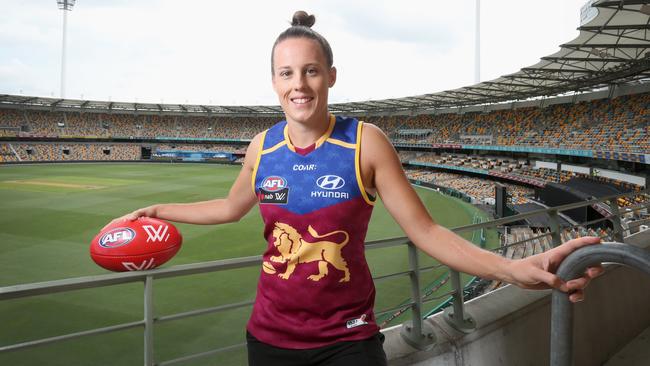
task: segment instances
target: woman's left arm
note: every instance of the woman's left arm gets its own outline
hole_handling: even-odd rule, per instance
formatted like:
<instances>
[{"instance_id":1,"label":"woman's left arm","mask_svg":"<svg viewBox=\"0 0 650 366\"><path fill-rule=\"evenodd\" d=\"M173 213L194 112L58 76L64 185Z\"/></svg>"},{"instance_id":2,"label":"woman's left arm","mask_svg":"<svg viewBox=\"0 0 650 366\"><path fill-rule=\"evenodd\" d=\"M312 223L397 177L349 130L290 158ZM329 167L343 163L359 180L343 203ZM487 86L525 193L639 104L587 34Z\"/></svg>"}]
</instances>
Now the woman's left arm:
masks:
<instances>
[{"instance_id":1,"label":"woman's left arm","mask_svg":"<svg viewBox=\"0 0 650 366\"><path fill-rule=\"evenodd\" d=\"M601 267L590 268L583 277L563 283L554 273L560 263L572 251L582 246L598 243L601 238L593 237L584 237L572 240L546 252L519 260L511 260L476 246L449 230L434 222L409 182L405 175L398 157L393 147L383 132L374 125L364 123L361 148L361 169L364 182L369 190L376 190L387 209L413 243L423 251L446 265L459 271L489 279L494 279L514 284L520 287L533 289L558 288L564 291L576 290L570 297L570 301L579 301L583 298L582 289L588 284L589 280L603 272Z\"/></svg>"}]
</instances>

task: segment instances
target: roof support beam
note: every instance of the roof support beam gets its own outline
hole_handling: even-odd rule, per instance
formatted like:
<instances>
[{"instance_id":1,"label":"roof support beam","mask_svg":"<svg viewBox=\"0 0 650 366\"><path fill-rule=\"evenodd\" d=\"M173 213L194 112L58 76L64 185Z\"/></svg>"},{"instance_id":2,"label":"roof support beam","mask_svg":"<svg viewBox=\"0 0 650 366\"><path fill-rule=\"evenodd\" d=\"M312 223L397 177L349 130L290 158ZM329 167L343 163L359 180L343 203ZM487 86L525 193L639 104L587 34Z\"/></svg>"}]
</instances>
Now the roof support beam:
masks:
<instances>
[{"instance_id":1,"label":"roof support beam","mask_svg":"<svg viewBox=\"0 0 650 366\"><path fill-rule=\"evenodd\" d=\"M633 25L630 24L626 25L613 25L591 26L582 26L577 29L592 32L596 31L597 32L604 30L641 30L650 29L650 24L637 24Z\"/></svg>"},{"instance_id":2,"label":"roof support beam","mask_svg":"<svg viewBox=\"0 0 650 366\"><path fill-rule=\"evenodd\" d=\"M27 98L19 102L21 104L23 104L28 103L37 99L37 97L31 97ZM59 102L62 100L57 101Z\"/></svg>"},{"instance_id":3,"label":"roof support beam","mask_svg":"<svg viewBox=\"0 0 650 366\"><path fill-rule=\"evenodd\" d=\"M591 7L615 7L617 8L623 4L623 5L627 6L632 5L642 5L647 4L647 0L625 0L624 4L623 3L622 1L618 0L612 0L608 1L603 1L599 3L591 5L593 6Z\"/></svg>"},{"instance_id":4,"label":"roof support beam","mask_svg":"<svg viewBox=\"0 0 650 366\"><path fill-rule=\"evenodd\" d=\"M628 61L628 59L620 58L610 58L588 57L555 57L547 56L540 59L553 62L567 61L590 62L621 62Z\"/></svg>"},{"instance_id":5,"label":"roof support beam","mask_svg":"<svg viewBox=\"0 0 650 366\"><path fill-rule=\"evenodd\" d=\"M541 73L547 74L550 73L592 73L595 71L585 70L564 69L552 68L522 68L521 70L526 72Z\"/></svg>"},{"instance_id":6,"label":"roof support beam","mask_svg":"<svg viewBox=\"0 0 650 366\"><path fill-rule=\"evenodd\" d=\"M640 44L641 43L635 44L616 44L612 43L584 44L572 44L568 43L566 44L561 44L560 47L565 48L575 49L579 50L583 48L589 49L592 48L613 48L617 49L628 48L650 48L650 43Z\"/></svg>"}]
</instances>

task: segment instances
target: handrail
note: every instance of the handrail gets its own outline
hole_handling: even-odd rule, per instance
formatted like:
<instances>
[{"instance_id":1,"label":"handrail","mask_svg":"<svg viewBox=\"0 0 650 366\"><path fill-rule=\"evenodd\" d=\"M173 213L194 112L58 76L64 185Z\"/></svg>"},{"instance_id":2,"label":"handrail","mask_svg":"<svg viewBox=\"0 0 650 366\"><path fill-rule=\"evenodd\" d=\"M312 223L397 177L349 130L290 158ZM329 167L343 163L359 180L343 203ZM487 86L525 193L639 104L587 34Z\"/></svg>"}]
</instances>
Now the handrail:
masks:
<instances>
[{"instance_id":1,"label":"handrail","mask_svg":"<svg viewBox=\"0 0 650 366\"><path fill-rule=\"evenodd\" d=\"M605 244L585 247L578 249L565 258L559 267L556 273L562 280L567 281L580 277L587 267L597 265L604 262L611 262L631 266L642 271L650 276L650 252L638 247L620 243L603 243ZM569 300L569 294L556 289L552 295L551 341L550 352L550 366L568 366L573 364L573 308Z\"/></svg>"},{"instance_id":2,"label":"handrail","mask_svg":"<svg viewBox=\"0 0 650 366\"><path fill-rule=\"evenodd\" d=\"M245 257L181 265L142 271L138 271L107 274L103 275L80 277L76 278L0 287L0 300L10 299L63 292L90 288L94 288L129 283L145 281L148 277L157 278L164 278L241 268L263 263L260 256Z\"/></svg>"}]
</instances>

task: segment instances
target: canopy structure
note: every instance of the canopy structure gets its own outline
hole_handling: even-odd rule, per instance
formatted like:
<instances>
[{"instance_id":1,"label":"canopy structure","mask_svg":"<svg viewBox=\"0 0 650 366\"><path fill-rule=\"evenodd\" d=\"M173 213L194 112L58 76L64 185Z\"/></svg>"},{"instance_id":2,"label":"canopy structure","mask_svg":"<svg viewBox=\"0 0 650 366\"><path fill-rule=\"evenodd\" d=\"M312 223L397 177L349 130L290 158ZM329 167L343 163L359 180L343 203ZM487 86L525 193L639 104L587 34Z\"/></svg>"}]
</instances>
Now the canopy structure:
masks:
<instances>
[{"instance_id":1,"label":"canopy structure","mask_svg":"<svg viewBox=\"0 0 650 366\"><path fill-rule=\"evenodd\" d=\"M584 92L629 83L644 83L650 81L650 0L595 0L591 5L597 12L593 18L580 26L578 37L560 46L560 51L542 58L538 63L496 79L457 89L422 95L390 99L331 104L329 108L332 113L353 114L395 113L400 112L420 113L433 110L500 103ZM140 113L237 116L242 115L269 116L282 114L281 106L229 106L135 103L47 98L10 95L0 95L0 107L27 108L56 110L89 111L116 113Z\"/></svg>"}]
</instances>

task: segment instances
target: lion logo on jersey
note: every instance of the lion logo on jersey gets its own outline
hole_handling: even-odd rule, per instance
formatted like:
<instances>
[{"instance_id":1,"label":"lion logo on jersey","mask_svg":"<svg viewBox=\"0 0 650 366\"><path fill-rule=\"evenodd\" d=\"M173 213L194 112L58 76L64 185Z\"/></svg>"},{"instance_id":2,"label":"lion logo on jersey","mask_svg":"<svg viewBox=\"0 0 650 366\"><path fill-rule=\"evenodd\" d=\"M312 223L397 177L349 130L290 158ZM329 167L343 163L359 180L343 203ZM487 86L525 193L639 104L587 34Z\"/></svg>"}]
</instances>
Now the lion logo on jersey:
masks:
<instances>
[{"instance_id":1,"label":"lion logo on jersey","mask_svg":"<svg viewBox=\"0 0 650 366\"><path fill-rule=\"evenodd\" d=\"M337 269L344 272L344 276L339 282L350 282L350 273L346 262L341 255L341 250L349 242L349 237L348 233L342 230L333 231L323 235L318 234L310 225L307 231L315 238L321 239L336 234L342 234L346 237L342 242L338 243L330 241L324 241L311 242L305 241L295 228L287 224L276 222L273 234L275 239L274 244L280 255L270 257L271 262L287 264L285 272L278 275L281 278L286 280L291 276L298 264L314 262L318 262L319 274L309 275L308 280L317 281L328 275L328 263ZM275 269L271 263L265 261L262 266L265 273L272 274L276 273Z\"/></svg>"}]
</instances>

